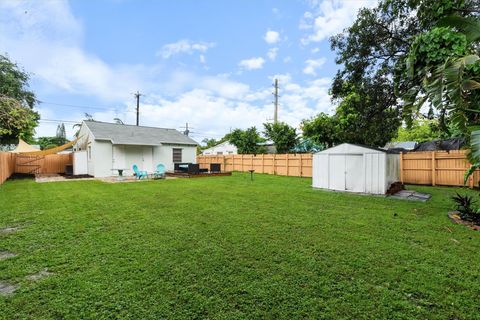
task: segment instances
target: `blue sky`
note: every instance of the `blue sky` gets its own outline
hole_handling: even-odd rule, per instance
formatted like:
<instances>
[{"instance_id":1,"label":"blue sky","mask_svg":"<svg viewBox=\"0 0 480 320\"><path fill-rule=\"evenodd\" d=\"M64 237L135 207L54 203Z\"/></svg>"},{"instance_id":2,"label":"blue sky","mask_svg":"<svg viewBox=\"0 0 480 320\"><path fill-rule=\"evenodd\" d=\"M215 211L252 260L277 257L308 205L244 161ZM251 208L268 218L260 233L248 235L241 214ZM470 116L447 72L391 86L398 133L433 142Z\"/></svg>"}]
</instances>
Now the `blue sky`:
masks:
<instances>
[{"instance_id":1,"label":"blue sky","mask_svg":"<svg viewBox=\"0 0 480 320\"><path fill-rule=\"evenodd\" d=\"M192 128L194 140L200 141L205 137L220 138L232 128L261 127L273 114L271 90L273 79L278 78L280 82L280 104L279 119L297 127L302 119L310 117L320 112L331 112L333 108L327 91L337 68L328 41L329 37L339 32L352 22L359 8L375 5L376 0L354 0L226 1L133 1L126 0L92 1L14 1L2 0L0 4L0 52L5 53L32 74L31 87L42 102L37 108L42 117L37 136L54 135L58 120L64 120L69 136L73 134L72 123L82 120L84 111L92 114L96 120L112 121L115 116L132 125L135 121L133 92L142 92L140 124L180 129L187 121Z\"/></svg>"}]
</instances>

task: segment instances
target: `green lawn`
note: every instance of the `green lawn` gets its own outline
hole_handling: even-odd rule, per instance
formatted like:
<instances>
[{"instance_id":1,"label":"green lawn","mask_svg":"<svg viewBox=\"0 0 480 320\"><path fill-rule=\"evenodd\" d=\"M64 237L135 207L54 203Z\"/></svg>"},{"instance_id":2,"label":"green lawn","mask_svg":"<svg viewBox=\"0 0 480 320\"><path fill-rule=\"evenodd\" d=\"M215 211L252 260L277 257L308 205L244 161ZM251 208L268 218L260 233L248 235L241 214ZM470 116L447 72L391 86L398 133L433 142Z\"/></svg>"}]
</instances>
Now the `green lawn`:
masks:
<instances>
[{"instance_id":1,"label":"green lawn","mask_svg":"<svg viewBox=\"0 0 480 320\"><path fill-rule=\"evenodd\" d=\"M451 223L445 214L453 206L449 198L458 188L412 187L417 190L434 194L428 203L409 202L380 197L330 192L312 189L310 179L257 175L252 183L246 174L235 174L231 177L222 177L111 184L94 181L66 182L36 184L32 181L9 181L0 187L0 227L21 226L16 233L0 235L0 250L15 252L18 256L0 262L0 280L18 284L19 288L12 296L0 297L0 319L118 319L201 318L224 319L266 318L277 319L311 318L340 319L480 319L480 233ZM54 275L35 281L25 278L47 267Z\"/></svg>"}]
</instances>

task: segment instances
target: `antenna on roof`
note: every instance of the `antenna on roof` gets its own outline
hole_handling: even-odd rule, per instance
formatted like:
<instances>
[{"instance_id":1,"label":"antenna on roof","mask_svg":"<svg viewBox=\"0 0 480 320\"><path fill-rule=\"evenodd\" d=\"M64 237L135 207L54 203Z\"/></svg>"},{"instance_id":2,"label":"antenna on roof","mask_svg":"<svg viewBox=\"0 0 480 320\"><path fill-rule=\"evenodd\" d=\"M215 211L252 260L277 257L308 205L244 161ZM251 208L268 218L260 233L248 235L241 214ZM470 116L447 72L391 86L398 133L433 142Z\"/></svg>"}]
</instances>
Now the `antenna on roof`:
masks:
<instances>
[{"instance_id":1,"label":"antenna on roof","mask_svg":"<svg viewBox=\"0 0 480 320\"><path fill-rule=\"evenodd\" d=\"M183 132L184 135L189 136L190 133L193 133L189 130L188 121L185 125L185 127L180 127L185 129ZM190 128L191 130L191 127Z\"/></svg>"}]
</instances>

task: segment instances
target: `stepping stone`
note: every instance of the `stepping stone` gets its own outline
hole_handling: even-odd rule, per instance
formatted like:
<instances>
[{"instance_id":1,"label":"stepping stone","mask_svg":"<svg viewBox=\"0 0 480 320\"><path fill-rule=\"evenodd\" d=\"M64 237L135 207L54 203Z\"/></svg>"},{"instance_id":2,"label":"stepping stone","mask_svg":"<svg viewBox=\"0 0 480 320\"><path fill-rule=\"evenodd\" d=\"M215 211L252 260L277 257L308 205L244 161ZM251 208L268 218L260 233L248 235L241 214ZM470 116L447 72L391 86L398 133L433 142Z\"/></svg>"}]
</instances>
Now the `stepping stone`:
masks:
<instances>
[{"instance_id":1,"label":"stepping stone","mask_svg":"<svg viewBox=\"0 0 480 320\"><path fill-rule=\"evenodd\" d=\"M402 190L390 196L393 198L404 200L408 200L425 202L429 200L432 196L429 194L425 194L414 191L408 190Z\"/></svg>"},{"instance_id":2,"label":"stepping stone","mask_svg":"<svg viewBox=\"0 0 480 320\"><path fill-rule=\"evenodd\" d=\"M0 295L5 296L7 296L13 294L18 288L18 286L5 282L0 281Z\"/></svg>"},{"instance_id":3,"label":"stepping stone","mask_svg":"<svg viewBox=\"0 0 480 320\"><path fill-rule=\"evenodd\" d=\"M11 258L17 256L16 254L8 251L0 251L0 261L7 260L5 259Z\"/></svg>"},{"instance_id":4,"label":"stepping stone","mask_svg":"<svg viewBox=\"0 0 480 320\"><path fill-rule=\"evenodd\" d=\"M28 280L35 281L40 280L40 279L54 275L54 273L50 272L49 272L47 268L44 269L34 274L29 275L26 277Z\"/></svg>"},{"instance_id":5,"label":"stepping stone","mask_svg":"<svg viewBox=\"0 0 480 320\"><path fill-rule=\"evenodd\" d=\"M19 230L19 228L17 227L4 227L6 228L1 228L0 230L0 234L8 234L13 233Z\"/></svg>"}]
</instances>

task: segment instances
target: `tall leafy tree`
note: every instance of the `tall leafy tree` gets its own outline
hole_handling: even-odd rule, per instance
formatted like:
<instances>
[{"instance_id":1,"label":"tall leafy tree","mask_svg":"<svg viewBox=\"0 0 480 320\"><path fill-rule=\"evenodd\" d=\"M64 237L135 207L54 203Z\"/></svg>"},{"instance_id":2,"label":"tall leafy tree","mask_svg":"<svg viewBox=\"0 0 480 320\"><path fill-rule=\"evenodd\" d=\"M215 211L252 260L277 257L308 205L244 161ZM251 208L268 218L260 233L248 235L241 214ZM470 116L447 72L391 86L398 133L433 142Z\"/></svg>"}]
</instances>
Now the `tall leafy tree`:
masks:
<instances>
[{"instance_id":1,"label":"tall leafy tree","mask_svg":"<svg viewBox=\"0 0 480 320\"><path fill-rule=\"evenodd\" d=\"M12 144L17 142L19 137L28 141L32 141L35 132L35 128L38 124L39 114L32 109L37 102L35 95L29 88L29 75L15 63L11 62L9 58L4 55L0 55L0 144Z\"/></svg>"},{"instance_id":2,"label":"tall leafy tree","mask_svg":"<svg viewBox=\"0 0 480 320\"><path fill-rule=\"evenodd\" d=\"M301 128L303 132L303 136L308 139L314 142L315 144L320 145L326 148L330 148L339 142L338 127L338 122L336 118L325 113L321 113L315 117L308 119L303 120L301 124Z\"/></svg>"},{"instance_id":3,"label":"tall leafy tree","mask_svg":"<svg viewBox=\"0 0 480 320\"><path fill-rule=\"evenodd\" d=\"M276 153L288 153L295 145L297 141L297 136L296 129L284 122L275 122L273 123L264 123L264 133L265 137L273 142L276 148Z\"/></svg>"},{"instance_id":4,"label":"tall leafy tree","mask_svg":"<svg viewBox=\"0 0 480 320\"><path fill-rule=\"evenodd\" d=\"M239 154L253 154L260 153L261 150L258 144L264 141L258 132L256 127L252 127L245 130L237 129L233 130L229 135L229 142L236 146Z\"/></svg>"},{"instance_id":5,"label":"tall leafy tree","mask_svg":"<svg viewBox=\"0 0 480 320\"><path fill-rule=\"evenodd\" d=\"M423 79L419 77L403 77L402 75L407 68L407 63L413 40L418 35L429 30L441 19L454 13L467 16L475 14L472 8L478 7L478 0L382 0L376 7L360 10L354 23L341 33L331 38L331 46L337 53L336 62L342 66L335 76L331 90L333 100L339 103L348 98L354 93L362 97L355 109L359 114L382 115L372 121L383 119L391 125L399 127L402 115L409 121L417 114L402 107L402 99L411 91L412 87L421 86ZM364 135L382 135L383 126L363 128ZM383 133L386 137L393 138L397 128ZM360 103L369 100L377 103ZM359 123L354 126L361 129L362 125ZM360 116L357 121L365 121Z\"/></svg>"}]
</instances>

